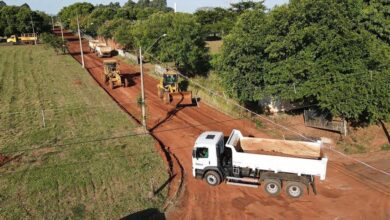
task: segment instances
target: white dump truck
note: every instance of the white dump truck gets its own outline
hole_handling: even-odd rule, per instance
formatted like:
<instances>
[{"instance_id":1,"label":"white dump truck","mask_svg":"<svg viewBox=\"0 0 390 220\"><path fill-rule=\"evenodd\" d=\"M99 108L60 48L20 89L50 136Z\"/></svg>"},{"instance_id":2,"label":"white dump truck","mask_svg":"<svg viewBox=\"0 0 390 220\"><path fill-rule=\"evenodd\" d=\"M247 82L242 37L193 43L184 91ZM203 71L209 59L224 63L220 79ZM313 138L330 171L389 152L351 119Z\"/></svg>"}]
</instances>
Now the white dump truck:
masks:
<instances>
[{"instance_id":1,"label":"white dump truck","mask_svg":"<svg viewBox=\"0 0 390 220\"><path fill-rule=\"evenodd\" d=\"M112 48L110 46L104 45L97 45L95 48L95 52L98 57L111 57L112 55Z\"/></svg>"},{"instance_id":2,"label":"white dump truck","mask_svg":"<svg viewBox=\"0 0 390 220\"><path fill-rule=\"evenodd\" d=\"M284 187L288 195L293 198L297 198L301 197L306 189L309 193L310 185L316 195L316 190L314 182L315 176L319 176L320 180L325 180L328 158L322 155L321 149L322 145L322 141L312 142L281 140L260 138L244 137L241 132L234 129L225 144L223 132L203 132L197 139L193 148L192 157L192 173L195 178L204 179L210 186L215 186L226 180L226 184L254 187L264 186L264 190L271 196L278 196Z\"/></svg>"},{"instance_id":3,"label":"white dump truck","mask_svg":"<svg viewBox=\"0 0 390 220\"><path fill-rule=\"evenodd\" d=\"M90 40L88 44L90 49L90 51L94 53L96 48L97 44L99 44L99 41L97 40Z\"/></svg>"}]
</instances>

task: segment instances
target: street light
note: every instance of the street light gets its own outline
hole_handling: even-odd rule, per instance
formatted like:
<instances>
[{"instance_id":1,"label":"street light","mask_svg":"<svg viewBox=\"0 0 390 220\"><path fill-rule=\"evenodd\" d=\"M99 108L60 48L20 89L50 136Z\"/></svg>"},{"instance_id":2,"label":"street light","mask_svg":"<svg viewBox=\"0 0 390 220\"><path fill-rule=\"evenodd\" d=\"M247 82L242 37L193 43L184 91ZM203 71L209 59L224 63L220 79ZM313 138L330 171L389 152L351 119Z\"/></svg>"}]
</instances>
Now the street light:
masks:
<instances>
[{"instance_id":1,"label":"street light","mask_svg":"<svg viewBox=\"0 0 390 220\"><path fill-rule=\"evenodd\" d=\"M142 101L141 105L142 111L142 125L145 132L147 131L146 122L146 118L145 99L144 85L143 70L143 60L142 51L142 47L140 46L139 50L140 62L140 66L141 84L141 97ZM145 51L146 54L161 38L167 36L167 34L163 34L146 50Z\"/></svg>"}]
</instances>

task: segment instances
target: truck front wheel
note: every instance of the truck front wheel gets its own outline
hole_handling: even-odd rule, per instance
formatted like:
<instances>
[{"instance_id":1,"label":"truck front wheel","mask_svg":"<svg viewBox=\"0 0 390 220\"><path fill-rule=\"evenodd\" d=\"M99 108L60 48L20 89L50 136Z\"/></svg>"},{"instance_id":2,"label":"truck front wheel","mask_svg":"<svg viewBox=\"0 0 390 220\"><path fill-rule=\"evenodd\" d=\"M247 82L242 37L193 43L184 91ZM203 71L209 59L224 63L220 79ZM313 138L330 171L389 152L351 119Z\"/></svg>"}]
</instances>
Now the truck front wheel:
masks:
<instances>
[{"instance_id":1,"label":"truck front wheel","mask_svg":"<svg viewBox=\"0 0 390 220\"><path fill-rule=\"evenodd\" d=\"M299 182L294 182L290 181L286 183L286 191L287 195L294 199L298 198L302 196L304 191L304 184L303 184Z\"/></svg>"},{"instance_id":2,"label":"truck front wheel","mask_svg":"<svg viewBox=\"0 0 390 220\"><path fill-rule=\"evenodd\" d=\"M220 184L221 180L221 178L219 174L217 172L213 171L208 171L205 176L205 179L208 184L212 186L216 186L216 185Z\"/></svg>"},{"instance_id":3,"label":"truck front wheel","mask_svg":"<svg viewBox=\"0 0 390 220\"><path fill-rule=\"evenodd\" d=\"M277 179L268 179L264 180L264 189L266 193L272 196L278 196L280 194L281 190L281 181Z\"/></svg>"}]
</instances>

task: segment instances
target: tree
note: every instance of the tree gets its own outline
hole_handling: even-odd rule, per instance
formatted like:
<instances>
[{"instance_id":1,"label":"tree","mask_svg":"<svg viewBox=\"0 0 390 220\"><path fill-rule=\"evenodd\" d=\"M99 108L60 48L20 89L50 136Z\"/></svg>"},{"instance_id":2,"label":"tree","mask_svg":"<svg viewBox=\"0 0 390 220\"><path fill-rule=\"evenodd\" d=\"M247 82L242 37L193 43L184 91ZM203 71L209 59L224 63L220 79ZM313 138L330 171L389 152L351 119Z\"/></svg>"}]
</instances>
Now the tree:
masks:
<instances>
[{"instance_id":1,"label":"tree","mask_svg":"<svg viewBox=\"0 0 390 220\"><path fill-rule=\"evenodd\" d=\"M0 1L0 7L7 6L7 5L4 1Z\"/></svg>"},{"instance_id":2,"label":"tree","mask_svg":"<svg viewBox=\"0 0 390 220\"><path fill-rule=\"evenodd\" d=\"M129 21L124 20L121 24L117 27L113 37L116 41L117 42L121 44L125 49L131 49L136 47L134 43L135 42L131 31L133 27L133 24Z\"/></svg>"},{"instance_id":3,"label":"tree","mask_svg":"<svg viewBox=\"0 0 390 220\"><path fill-rule=\"evenodd\" d=\"M141 7L149 7L150 5L150 0L138 0L137 5Z\"/></svg>"},{"instance_id":4,"label":"tree","mask_svg":"<svg viewBox=\"0 0 390 220\"><path fill-rule=\"evenodd\" d=\"M278 7L265 14L259 10L255 10L244 12L231 33L225 40L220 65L221 76L229 94L242 102L256 101L266 96L271 96L294 101L302 101L316 105L321 109L352 121L365 122L371 122L380 119L389 119L390 113L390 89L388 85L390 81L390 46L366 29L365 25L362 21L365 6L363 1L331 1L327 0L307 1L293 0L287 5Z\"/></svg>"},{"instance_id":5,"label":"tree","mask_svg":"<svg viewBox=\"0 0 390 220\"><path fill-rule=\"evenodd\" d=\"M82 3L76 3L66 7L62 8L58 15L59 15L60 18L65 27L69 27L72 29L77 29L76 17L79 16L80 20L84 21L85 18L94 10L94 6L93 5L89 3L84 2Z\"/></svg>"},{"instance_id":6,"label":"tree","mask_svg":"<svg viewBox=\"0 0 390 220\"><path fill-rule=\"evenodd\" d=\"M149 5L151 7L153 7L161 10L165 10L167 7L167 1L165 0L154 0L150 2Z\"/></svg>"},{"instance_id":7,"label":"tree","mask_svg":"<svg viewBox=\"0 0 390 220\"><path fill-rule=\"evenodd\" d=\"M137 4L133 1L131 0L128 0L124 5L123 7L126 8L132 8Z\"/></svg>"},{"instance_id":8,"label":"tree","mask_svg":"<svg viewBox=\"0 0 390 220\"><path fill-rule=\"evenodd\" d=\"M66 49L63 45L62 39L58 37L48 33L45 33L40 36L40 37L44 43L48 46L52 47L55 51L58 56L60 50L63 54L67 51L64 50Z\"/></svg>"},{"instance_id":9,"label":"tree","mask_svg":"<svg viewBox=\"0 0 390 220\"><path fill-rule=\"evenodd\" d=\"M363 11L362 22L365 28L372 33L382 40L390 44L390 5L388 1L380 0L372 0L366 2L366 6Z\"/></svg>"},{"instance_id":10,"label":"tree","mask_svg":"<svg viewBox=\"0 0 390 220\"><path fill-rule=\"evenodd\" d=\"M98 35L103 37L106 38L111 38L115 35L114 34L118 27L119 27L123 24L126 24L127 21L122 19L113 19L115 20L110 20L106 21L103 25L98 28L97 33Z\"/></svg>"},{"instance_id":11,"label":"tree","mask_svg":"<svg viewBox=\"0 0 390 220\"><path fill-rule=\"evenodd\" d=\"M35 31L39 33L49 30L50 26L48 17L49 16L42 12L31 11L29 7L21 6L23 7L13 6L4 6L0 8L0 35L5 35L7 36L15 34L20 35L18 34L25 33L32 33L32 22L33 20Z\"/></svg>"},{"instance_id":12,"label":"tree","mask_svg":"<svg viewBox=\"0 0 390 220\"><path fill-rule=\"evenodd\" d=\"M88 34L95 36L97 35L97 29L102 26L105 22L112 20L116 15L117 11L117 7L104 6L105 7L100 7L96 8L84 19L83 26Z\"/></svg>"},{"instance_id":13,"label":"tree","mask_svg":"<svg viewBox=\"0 0 390 220\"><path fill-rule=\"evenodd\" d=\"M265 10L264 1L257 2L249 1L242 1L240 2L231 4L231 6L230 10L231 10L239 14L241 14L246 11L249 10L260 10L264 11Z\"/></svg>"},{"instance_id":14,"label":"tree","mask_svg":"<svg viewBox=\"0 0 390 220\"><path fill-rule=\"evenodd\" d=\"M207 36L213 35L215 38L218 34L218 36L222 36L228 33L234 25L235 20L236 18L236 14L222 8L215 8L211 9L205 10L200 10L196 11L194 15L195 15L197 20L202 26L203 30Z\"/></svg>"},{"instance_id":15,"label":"tree","mask_svg":"<svg viewBox=\"0 0 390 220\"><path fill-rule=\"evenodd\" d=\"M137 22L132 29L132 34L137 47L141 46L145 49L151 46L155 41L157 39L164 34L168 35L159 41L149 52L165 62L174 62L178 68L190 74L205 73L209 67L207 51L205 45L201 27L199 23L197 23L193 15L180 13L159 13L151 15L147 20Z\"/></svg>"}]
</instances>

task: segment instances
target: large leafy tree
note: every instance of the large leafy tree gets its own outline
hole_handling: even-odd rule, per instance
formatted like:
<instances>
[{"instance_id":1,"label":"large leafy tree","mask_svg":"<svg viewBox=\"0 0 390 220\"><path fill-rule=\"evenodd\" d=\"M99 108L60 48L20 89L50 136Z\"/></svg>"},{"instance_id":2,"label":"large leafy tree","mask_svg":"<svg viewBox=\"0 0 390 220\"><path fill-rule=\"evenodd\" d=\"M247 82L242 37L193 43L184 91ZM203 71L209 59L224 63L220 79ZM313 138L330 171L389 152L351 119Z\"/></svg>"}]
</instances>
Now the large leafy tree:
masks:
<instances>
[{"instance_id":1,"label":"large leafy tree","mask_svg":"<svg viewBox=\"0 0 390 220\"><path fill-rule=\"evenodd\" d=\"M58 15L61 20L61 22L66 26L64 27L69 27L72 29L76 29L77 27L76 16L77 18L78 15L80 20L83 24L86 19L87 16L93 11L95 7L92 4L85 2L81 3L75 3L66 7L62 8Z\"/></svg>"},{"instance_id":2,"label":"large leafy tree","mask_svg":"<svg viewBox=\"0 0 390 220\"><path fill-rule=\"evenodd\" d=\"M193 15L181 13L158 13L151 16L146 20L137 22L132 29L132 33L137 47L141 46L145 49L151 46L158 38L164 34L167 34L155 47L151 48L149 52L153 54L163 61L174 62L178 68L190 74L201 73L205 73L208 68L208 59L207 50L205 46L201 25L198 23Z\"/></svg>"},{"instance_id":3,"label":"large leafy tree","mask_svg":"<svg viewBox=\"0 0 390 220\"><path fill-rule=\"evenodd\" d=\"M84 19L83 26L84 26L87 33L93 35L94 37L97 33L97 30L106 22L111 20L116 16L118 9L117 7L103 6L101 6L96 8Z\"/></svg>"},{"instance_id":4,"label":"large leafy tree","mask_svg":"<svg viewBox=\"0 0 390 220\"><path fill-rule=\"evenodd\" d=\"M366 17L363 12L367 8L363 1L346 1L326 0L308 1L292 0L289 5L278 7L266 14L261 10L246 11L240 18L232 32L225 40L222 57L220 61L221 75L225 83L227 91L234 97L243 102L259 100L266 96L279 97L294 101L303 101L318 105L322 109L330 112L334 115L343 117L356 121L373 121L389 117L390 107L390 49L389 44L377 38L378 34L373 34L361 20Z\"/></svg>"},{"instance_id":5,"label":"large leafy tree","mask_svg":"<svg viewBox=\"0 0 390 220\"><path fill-rule=\"evenodd\" d=\"M50 29L50 23L49 25L50 20L45 13L41 12L32 11L29 7L25 6L2 6L0 9L0 36L5 35L7 36L15 34L20 35L18 34L25 33L32 33L33 31L32 25L34 25L34 28L37 33L41 33Z\"/></svg>"},{"instance_id":6,"label":"large leafy tree","mask_svg":"<svg viewBox=\"0 0 390 220\"><path fill-rule=\"evenodd\" d=\"M236 14L228 10L221 8L212 8L214 9L200 10L196 11L194 15L195 15L197 20L202 26L204 33L208 35L208 36L213 35L214 37L219 36L223 36L229 32L230 30L234 25Z\"/></svg>"}]
</instances>

